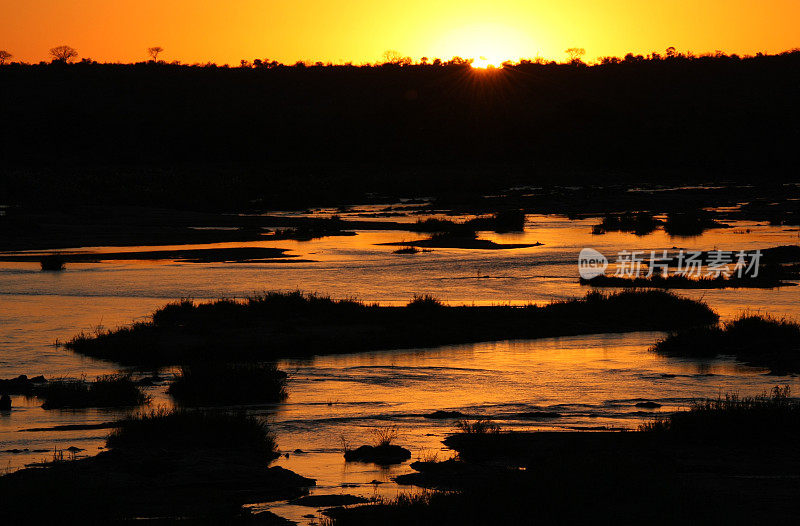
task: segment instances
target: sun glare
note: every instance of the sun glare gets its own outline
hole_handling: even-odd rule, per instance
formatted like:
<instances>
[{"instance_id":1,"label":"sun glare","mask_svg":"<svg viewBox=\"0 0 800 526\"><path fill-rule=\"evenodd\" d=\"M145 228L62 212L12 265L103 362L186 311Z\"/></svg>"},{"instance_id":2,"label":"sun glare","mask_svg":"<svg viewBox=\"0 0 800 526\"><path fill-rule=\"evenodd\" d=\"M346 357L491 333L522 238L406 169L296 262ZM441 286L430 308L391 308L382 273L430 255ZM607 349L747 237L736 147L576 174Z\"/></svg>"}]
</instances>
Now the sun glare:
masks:
<instances>
[{"instance_id":1,"label":"sun glare","mask_svg":"<svg viewBox=\"0 0 800 526\"><path fill-rule=\"evenodd\" d=\"M458 56L472 60L472 67L476 69L499 69L505 61L516 61L522 56L531 56L536 54L536 48L529 35L517 30L513 25L497 24L477 24L464 26L443 35L435 53L445 57Z\"/></svg>"},{"instance_id":2,"label":"sun glare","mask_svg":"<svg viewBox=\"0 0 800 526\"><path fill-rule=\"evenodd\" d=\"M478 69L487 69L498 68L502 67L502 64L493 61L484 56L481 56L474 59L473 58L472 67Z\"/></svg>"}]
</instances>

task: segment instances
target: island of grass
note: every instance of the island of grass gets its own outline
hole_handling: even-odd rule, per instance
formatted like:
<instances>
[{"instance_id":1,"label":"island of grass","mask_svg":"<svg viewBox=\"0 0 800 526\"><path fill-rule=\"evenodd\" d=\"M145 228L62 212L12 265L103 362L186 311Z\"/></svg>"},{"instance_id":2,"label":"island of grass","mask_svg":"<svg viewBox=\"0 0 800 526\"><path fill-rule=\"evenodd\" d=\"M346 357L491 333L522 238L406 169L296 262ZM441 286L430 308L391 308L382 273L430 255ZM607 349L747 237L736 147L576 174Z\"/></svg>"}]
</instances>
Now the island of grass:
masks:
<instances>
[{"instance_id":1,"label":"island of grass","mask_svg":"<svg viewBox=\"0 0 800 526\"><path fill-rule=\"evenodd\" d=\"M381 243L378 245L391 246L420 247L431 248L445 248L468 249L493 250L528 248L542 245L542 243L515 244L513 243L497 243L492 241L477 238L477 233L472 231L465 232L438 232L433 234L430 238L412 241Z\"/></svg>"},{"instance_id":2,"label":"island of grass","mask_svg":"<svg viewBox=\"0 0 800 526\"><path fill-rule=\"evenodd\" d=\"M39 262L40 260L41 271L61 271L65 269L65 260L61 255L56 253L57 254L52 254L41 256Z\"/></svg>"},{"instance_id":3,"label":"island of grass","mask_svg":"<svg viewBox=\"0 0 800 526\"><path fill-rule=\"evenodd\" d=\"M287 396L286 388L287 374L271 363L220 363L210 362L182 366L167 391L180 405L233 405L263 403L276 403L285 400Z\"/></svg>"},{"instance_id":4,"label":"island of grass","mask_svg":"<svg viewBox=\"0 0 800 526\"><path fill-rule=\"evenodd\" d=\"M600 275L589 279L580 278L580 284L596 287L631 288L687 289L714 289L737 288L775 288L795 285L795 283L784 281L772 275L765 274L755 277L744 276L740 277L734 275L730 276L705 277L693 278L683 275L676 274L665 276L655 274L649 277L631 277Z\"/></svg>"},{"instance_id":5,"label":"island of grass","mask_svg":"<svg viewBox=\"0 0 800 526\"><path fill-rule=\"evenodd\" d=\"M150 399L132 379L129 374L102 375L92 381L66 378L55 379L39 384L33 391L36 397L43 400L42 408L47 409L78 409L94 407L99 408L122 407L130 407L142 405L149 403Z\"/></svg>"},{"instance_id":6,"label":"island of grass","mask_svg":"<svg viewBox=\"0 0 800 526\"><path fill-rule=\"evenodd\" d=\"M352 450L345 442L344 449L344 457L347 462L357 462L372 463L384 466L401 463L411 458L411 451L403 447L393 443L398 438L397 429L390 427L373 429L373 445L362 445Z\"/></svg>"},{"instance_id":7,"label":"island of grass","mask_svg":"<svg viewBox=\"0 0 800 526\"><path fill-rule=\"evenodd\" d=\"M660 220L655 218L652 213L644 211L634 212L627 212L619 213L607 213L599 224L592 226L592 234L600 235L610 232L621 232L632 233L638 236L647 235L655 231L658 227L663 226L664 231L671 237L693 237L701 235L708 229L719 228L728 228L728 225L715 220L710 212L704 211L691 211L669 212L665 221Z\"/></svg>"},{"instance_id":8,"label":"island of grass","mask_svg":"<svg viewBox=\"0 0 800 526\"><path fill-rule=\"evenodd\" d=\"M668 213L666 221L664 224L664 230L670 237L694 237L702 235L707 229L730 228L730 225L718 221L713 218L711 213L704 211L685 211Z\"/></svg>"},{"instance_id":9,"label":"island of grass","mask_svg":"<svg viewBox=\"0 0 800 526\"><path fill-rule=\"evenodd\" d=\"M730 396L697 402L687 411L679 412L630 432L505 432L492 427L457 433L444 440L459 456L445 461L421 461L410 464L418 472L395 477L400 484L445 490L405 496L366 506L325 511L334 526L387 525L436 525L529 524L533 515L537 524L585 524L598 522L598 517L629 524L777 524L794 521L800 507L796 497L800 489L800 450L795 446L800 436L800 404L789 396L788 388L778 387L771 393L753 397Z\"/></svg>"},{"instance_id":10,"label":"island of grass","mask_svg":"<svg viewBox=\"0 0 800 526\"><path fill-rule=\"evenodd\" d=\"M93 457L69 461L59 460L19 471L0 477L0 493L3 499L3 519L8 524L56 523L65 524L104 524L135 520L161 523L208 524L246 523L254 519L242 504L290 499L304 495L315 482L280 467L268 467L277 456L277 446L266 425L255 417L223 412L195 411L154 411L123 420L107 439L108 450Z\"/></svg>"},{"instance_id":11,"label":"island of grass","mask_svg":"<svg viewBox=\"0 0 800 526\"><path fill-rule=\"evenodd\" d=\"M627 212L620 214L606 214L600 224L592 226L592 234L597 235L601 235L610 232L626 232L633 233L638 236L643 236L652 233L659 226L663 224L663 222L653 217L653 215L647 212L639 211L641 212Z\"/></svg>"},{"instance_id":12,"label":"island of grass","mask_svg":"<svg viewBox=\"0 0 800 526\"><path fill-rule=\"evenodd\" d=\"M509 210L496 213L489 217L479 217L463 222L456 222L446 219L430 218L418 221L410 226L411 231L430 233L430 238L407 242L384 243L380 245L395 246L437 248L479 249L486 250L511 249L525 248L542 245L541 243L527 244L496 243L489 240L478 239L478 230L493 230L497 232L511 232L524 230L525 213L520 210Z\"/></svg>"},{"instance_id":13,"label":"island of grass","mask_svg":"<svg viewBox=\"0 0 800 526\"><path fill-rule=\"evenodd\" d=\"M496 212L489 216L476 217L462 222L456 222L448 219L430 218L423 220L419 220L411 226L411 230L419 232L448 232L490 230L500 233L511 232L524 232L525 218L525 211L520 209L504 209Z\"/></svg>"},{"instance_id":14,"label":"island of grass","mask_svg":"<svg viewBox=\"0 0 800 526\"><path fill-rule=\"evenodd\" d=\"M328 218L307 218L306 221L294 227L278 229L264 237L266 239L308 241L320 238L334 236L355 236L356 232L348 231L343 229L346 223L339 216L335 215Z\"/></svg>"},{"instance_id":15,"label":"island of grass","mask_svg":"<svg viewBox=\"0 0 800 526\"><path fill-rule=\"evenodd\" d=\"M32 396L36 388L48 381L42 376L38 376L31 378L23 374L14 378L0 379L0 394L21 395Z\"/></svg>"},{"instance_id":16,"label":"island of grass","mask_svg":"<svg viewBox=\"0 0 800 526\"><path fill-rule=\"evenodd\" d=\"M228 361L272 361L278 358L389 349L415 348L482 341L537 338L599 333L661 330L665 331L716 323L719 317L704 303L656 290L633 290L607 294L592 291L582 298L553 302L543 306L447 306L430 297L419 297L406 306L385 306L300 293L270 293L241 300L224 299L202 304L187 300L168 304L154 312L150 320L108 331L78 335L65 344L67 348L84 355L125 364L149 366Z\"/></svg>"},{"instance_id":17,"label":"island of grass","mask_svg":"<svg viewBox=\"0 0 800 526\"><path fill-rule=\"evenodd\" d=\"M393 251L394 254L412 254L425 253L434 252L430 249L420 249L415 246L404 243L405 247Z\"/></svg>"},{"instance_id":18,"label":"island of grass","mask_svg":"<svg viewBox=\"0 0 800 526\"><path fill-rule=\"evenodd\" d=\"M800 372L800 324L792 321L761 315L743 315L720 325L700 326L675 332L655 344L651 350L664 355L699 358L712 358L722 355L733 356L738 360L752 366L768 368L774 374L792 374Z\"/></svg>"}]
</instances>

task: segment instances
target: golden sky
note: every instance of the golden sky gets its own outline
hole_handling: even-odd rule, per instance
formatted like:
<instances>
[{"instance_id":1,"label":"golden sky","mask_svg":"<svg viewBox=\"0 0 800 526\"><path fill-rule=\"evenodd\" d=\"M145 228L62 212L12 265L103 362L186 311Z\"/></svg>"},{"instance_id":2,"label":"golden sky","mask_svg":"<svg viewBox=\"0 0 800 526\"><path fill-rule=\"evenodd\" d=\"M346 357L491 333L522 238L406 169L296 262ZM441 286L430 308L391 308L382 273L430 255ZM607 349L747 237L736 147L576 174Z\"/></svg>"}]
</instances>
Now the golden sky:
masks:
<instances>
[{"instance_id":1,"label":"golden sky","mask_svg":"<svg viewBox=\"0 0 800 526\"><path fill-rule=\"evenodd\" d=\"M48 50L58 44L72 45L82 56L100 61L144 61L148 46L160 45L166 49L162 59L237 64L240 59L268 58L290 63L297 61L376 62L388 48L417 59L423 56L448 58L458 55L469 58L484 56L493 61L539 56L563 61L566 47L583 47L589 60L606 55L623 55L629 51L645 54L674 46L681 51L753 54L759 51L773 53L800 46L800 0L674 0L670 1L576 0L496 0L491 2L468 0L406 0L394 2L371 0L133 0L0 0L0 47L14 54L14 60L37 62L48 58Z\"/></svg>"}]
</instances>

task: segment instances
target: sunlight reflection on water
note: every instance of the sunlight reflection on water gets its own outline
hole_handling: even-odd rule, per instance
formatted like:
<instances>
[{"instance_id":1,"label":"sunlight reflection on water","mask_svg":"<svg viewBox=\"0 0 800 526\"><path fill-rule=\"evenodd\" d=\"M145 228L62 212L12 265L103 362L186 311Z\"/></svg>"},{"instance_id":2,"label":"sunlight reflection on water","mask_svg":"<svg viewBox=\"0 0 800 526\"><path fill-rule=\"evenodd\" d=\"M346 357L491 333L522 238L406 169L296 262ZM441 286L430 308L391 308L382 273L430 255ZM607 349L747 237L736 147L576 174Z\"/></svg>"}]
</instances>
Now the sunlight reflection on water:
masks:
<instances>
[{"instance_id":1,"label":"sunlight reflection on water","mask_svg":"<svg viewBox=\"0 0 800 526\"><path fill-rule=\"evenodd\" d=\"M110 328L140 319L167 301L184 297L199 299L242 296L266 290L303 290L390 304L406 303L414 293L430 293L452 304L538 303L585 294L587 289L577 284L577 255L582 247L593 247L610 256L620 250L709 249L740 250L798 243L797 231L752 223L736 223L735 228L713 230L697 238L671 238L660 231L641 237L620 233L592 236L592 220L570 221L559 217L529 215L524 234L481 233L481 237L500 243L545 243L541 246L510 251L441 249L414 255L393 255L395 247L378 244L414 240L419 234L394 231L360 231L357 236L325 238L308 242L272 241L202 245L194 248L248 246L281 247L313 263L223 263L201 264L161 261L69 264L65 273L41 273L34 263L0 263L0 375L93 376L117 370L114 364L84 359L51 344L100 325ZM706 363L660 358L646 350L660 335L641 333L629 335L598 335L546 340L486 343L422 350L381 352L281 362L291 376L287 403L256 410L274 420L281 448L291 454L278 463L319 481L318 491L392 495L400 490L389 478L408 469L407 465L386 469L342 462L341 436L353 444L363 443L370 428L397 424L401 444L411 449L415 458L424 451L440 451L442 438L452 430L452 422L424 419L422 413L443 409L495 417L511 428L633 427L653 413L635 407L635 400L653 400L663 404L662 412L686 406L688 399L733 390L752 394L779 383L797 384L797 378L776 378L722 359ZM25 428L82 423L95 424L117 419L124 411L43 411L37 401L14 397L15 411L0 415L0 450L16 448L45 449L75 445L94 455L102 444L107 431L19 432ZM800 286L770 290L719 290L679 292L706 301L726 318L753 309L800 319ZM0 470L47 457L45 453L14 455L0 452ZM540 409L558 412L563 416L551 421L526 420L518 414ZM163 386L150 389L157 403L169 404ZM297 520L310 509L287 508L282 511Z\"/></svg>"}]
</instances>

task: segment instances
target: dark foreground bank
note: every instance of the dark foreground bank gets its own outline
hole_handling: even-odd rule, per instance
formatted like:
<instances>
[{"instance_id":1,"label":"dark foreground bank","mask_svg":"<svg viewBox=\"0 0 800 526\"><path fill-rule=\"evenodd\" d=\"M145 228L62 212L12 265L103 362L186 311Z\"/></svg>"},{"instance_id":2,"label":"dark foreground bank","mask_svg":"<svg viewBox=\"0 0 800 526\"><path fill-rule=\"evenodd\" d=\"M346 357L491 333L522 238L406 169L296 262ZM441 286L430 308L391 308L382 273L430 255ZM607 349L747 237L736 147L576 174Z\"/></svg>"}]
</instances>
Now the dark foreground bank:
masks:
<instances>
[{"instance_id":1,"label":"dark foreground bank","mask_svg":"<svg viewBox=\"0 0 800 526\"><path fill-rule=\"evenodd\" d=\"M108 450L90 458L69 461L58 455L52 462L0 477L4 524L61 523L101 524L145 520L150 523L213 524L249 523L270 524L268 516L255 517L241 507L246 503L288 499L304 495L315 482L280 467L269 467L269 463L277 457L277 445L265 424L254 417L222 412L171 412L156 411L122 421L107 439Z\"/></svg>"},{"instance_id":2,"label":"dark foreground bank","mask_svg":"<svg viewBox=\"0 0 800 526\"><path fill-rule=\"evenodd\" d=\"M445 443L458 452L458 458L442 462L417 462L412 465L418 473L398 477L398 483L443 491L355 508L329 510L330 524L342 526L373 524L391 525L580 524L756 524L792 522L800 509L800 454L795 443L800 434L800 407L784 388L777 388L772 394L756 397L733 397L701 402L690 409L633 432L500 432L493 428L449 436Z\"/></svg>"}]
</instances>

